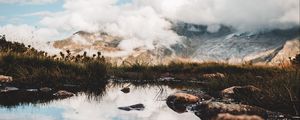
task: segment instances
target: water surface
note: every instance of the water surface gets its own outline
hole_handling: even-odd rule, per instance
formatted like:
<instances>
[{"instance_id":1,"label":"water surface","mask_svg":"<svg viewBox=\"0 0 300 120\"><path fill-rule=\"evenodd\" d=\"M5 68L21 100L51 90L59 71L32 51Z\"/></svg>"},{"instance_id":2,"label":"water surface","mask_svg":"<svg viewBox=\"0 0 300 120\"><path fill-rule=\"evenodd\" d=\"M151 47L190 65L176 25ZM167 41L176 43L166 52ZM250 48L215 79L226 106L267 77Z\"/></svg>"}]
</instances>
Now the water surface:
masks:
<instances>
[{"instance_id":1,"label":"water surface","mask_svg":"<svg viewBox=\"0 0 300 120\"><path fill-rule=\"evenodd\" d=\"M184 114L179 114L173 111L166 105L165 100L167 96L177 91L179 89L174 89L167 86L151 86L147 85L142 87L138 87L133 85L130 86L131 90L130 92L126 94L120 91L124 85L108 85L104 93L99 95L94 95L82 92L70 98L65 99L53 100L49 102L45 103L29 104L20 104L16 106L12 107L0 107L0 120L184 120L200 120L192 112L182 113ZM145 105L145 109L142 111L123 111L118 109L118 107L128 106L130 105L137 104L141 103Z\"/></svg>"}]
</instances>

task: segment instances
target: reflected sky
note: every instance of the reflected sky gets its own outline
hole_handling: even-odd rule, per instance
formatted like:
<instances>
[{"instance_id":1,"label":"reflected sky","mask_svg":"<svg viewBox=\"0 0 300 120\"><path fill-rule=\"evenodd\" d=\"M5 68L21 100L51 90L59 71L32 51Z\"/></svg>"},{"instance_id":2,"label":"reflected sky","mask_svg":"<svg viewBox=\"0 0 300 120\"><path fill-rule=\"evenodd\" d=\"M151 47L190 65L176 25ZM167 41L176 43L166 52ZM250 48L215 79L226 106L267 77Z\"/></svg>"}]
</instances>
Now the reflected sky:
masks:
<instances>
[{"instance_id":1,"label":"reflected sky","mask_svg":"<svg viewBox=\"0 0 300 120\"><path fill-rule=\"evenodd\" d=\"M192 113L187 113L179 114L169 109L164 100L167 96L175 92L175 89L171 89L166 86L158 86L138 87L130 86L131 90L130 93L126 94L120 91L121 86L108 87L105 95L100 98L96 96L91 97L83 93L80 93L76 96L66 99L53 101L49 103L45 104L39 104L35 105L31 104L27 105L21 105L14 108L0 108L0 120L63 120L128 120L180 120L184 119L189 120L200 120ZM123 111L118 109L118 107L133 105L133 104L141 103L145 105L144 111Z\"/></svg>"}]
</instances>

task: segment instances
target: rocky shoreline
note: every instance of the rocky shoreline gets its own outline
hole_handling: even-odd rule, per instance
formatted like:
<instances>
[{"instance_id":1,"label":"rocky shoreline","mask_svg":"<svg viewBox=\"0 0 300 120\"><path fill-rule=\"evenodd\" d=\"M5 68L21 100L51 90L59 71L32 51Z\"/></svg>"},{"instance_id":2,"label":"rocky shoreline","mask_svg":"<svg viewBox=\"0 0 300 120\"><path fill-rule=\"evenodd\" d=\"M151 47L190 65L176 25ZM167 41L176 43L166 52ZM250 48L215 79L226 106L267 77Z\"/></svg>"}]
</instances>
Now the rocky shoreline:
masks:
<instances>
[{"instance_id":1,"label":"rocky shoreline","mask_svg":"<svg viewBox=\"0 0 300 120\"><path fill-rule=\"evenodd\" d=\"M267 96L261 92L263 91L253 86L249 85L247 86L234 86L220 91L220 98L214 98L209 95L205 94L201 92L195 92L179 91L169 96L168 97L166 102L169 108L173 110L178 113L183 113L189 111L191 111L202 120L227 120L231 119L240 120L252 120L275 119L294 119L299 117L293 116L290 115L268 110L264 108L243 103L248 103L251 99L246 99L238 98L239 94L243 93L244 96L251 97L254 99L253 96L261 97L261 100L266 100ZM239 100L241 102L235 102Z\"/></svg>"}]
</instances>

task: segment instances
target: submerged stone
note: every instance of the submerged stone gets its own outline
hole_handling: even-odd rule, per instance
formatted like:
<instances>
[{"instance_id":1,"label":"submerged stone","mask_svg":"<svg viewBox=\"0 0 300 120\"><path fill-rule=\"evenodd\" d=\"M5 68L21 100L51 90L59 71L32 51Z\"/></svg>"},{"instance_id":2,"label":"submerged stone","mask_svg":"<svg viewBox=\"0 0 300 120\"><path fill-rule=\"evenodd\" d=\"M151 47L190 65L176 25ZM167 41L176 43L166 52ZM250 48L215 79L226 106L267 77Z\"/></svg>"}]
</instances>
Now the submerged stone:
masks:
<instances>
[{"instance_id":1,"label":"submerged stone","mask_svg":"<svg viewBox=\"0 0 300 120\"><path fill-rule=\"evenodd\" d=\"M142 104L137 104L133 105L124 107L118 107L118 109L126 111L137 110L137 111L141 111L145 109L145 106Z\"/></svg>"},{"instance_id":2,"label":"submerged stone","mask_svg":"<svg viewBox=\"0 0 300 120\"><path fill-rule=\"evenodd\" d=\"M128 87L124 87L126 88L122 88L121 91L124 93L129 93L130 92L130 88Z\"/></svg>"},{"instance_id":3,"label":"submerged stone","mask_svg":"<svg viewBox=\"0 0 300 120\"><path fill-rule=\"evenodd\" d=\"M43 87L39 89L41 92L48 92L52 91L52 88L47 87Z\"/></svg>"},{"instance_id":4,"label":"submerged stone","mask_svg":"<svg viewBox=\"0 0 300 120\"><path fill-rule=\"evenodd\" d=\"M71 97L75 95L74 93L63 90L61 90L53 94L55 96L61 98Z\"/></svg>"},{"instance_id":5,"label":"submerged stone","mask_svg":"<svg viewBox=\"0 0 300 120\"><path fill-rule=\"evenodd\" d=\"M27 92L38 92L38 89L26 89Z\"/></svg>"},{"instance_id":6,"label":"submerged stone","mask_svg":"<svg viewBox=\"0 0 300 120\"><path fill-rule=\"evenodd\" d=\"M18 91L20 89L16 87L6 87L3 89L1 89L1 92L9 92Z\"/></svg>"}]
</instances>

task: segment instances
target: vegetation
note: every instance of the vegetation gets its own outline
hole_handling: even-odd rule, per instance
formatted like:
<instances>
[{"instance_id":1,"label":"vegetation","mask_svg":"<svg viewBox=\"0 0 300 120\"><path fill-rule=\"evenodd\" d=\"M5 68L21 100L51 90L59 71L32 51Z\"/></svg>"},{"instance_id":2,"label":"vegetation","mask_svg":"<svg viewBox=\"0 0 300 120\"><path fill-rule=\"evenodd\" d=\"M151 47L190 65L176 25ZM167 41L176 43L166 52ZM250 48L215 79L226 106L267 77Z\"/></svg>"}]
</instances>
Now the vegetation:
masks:
<instances>
[{"instance_id":1,"label":"vegetation","mask_svg":"<svg viewBox=\"0 0 300 120\"><path fill-rule=\"evenodd\" d=\"M112 67L105 60L99 51L90 58L85 51L82 55L72 55L70 51L62 52L58 55L49 55L45 52L36 50L30 46L25 46L24 44L8 42L3 36L0 40L0 74L12 76L14 80L12 84L18 87L22 87L27 88L47 86L48 87L61 87L68 84L83 86L104 85L107 83L106 76L114 76L121 79L130 79L132 84L143 84L147 83L158 84L172 84L174 87L174 82L170 81L164 81L159 78L170 77L179 80L179 85L196 82L201 83L199 87L203 88L203 90L216 97L219 95L219 91L232 86L239 86L252 85L262 90L270 99L263 101L254 99L247 104L249 104L263 107L268 109L297 115L300 109L299 107L300 91L300 71L299 73L300 53L293 59L291 59L292 67L286 67L254 66L249 64L239 65L231 65L223 63L176 63L174 62L167 65L152 65L137 62L136 64L126 65Z\"/></svg>"},{"instance_id":2,"label":"vegetation","mask_svg":"<svg viewBox=\"0 0 300 120\"><path fill-rule=\"evenodd\" d=\"M104 58L100 52L92 57L87 57L86 52L82 55L73 56L70 51L66 50L66 55L62 51L59 56L56 55L50 56L45 52L36 50L30 46L26 46L20 43L6 41L5 37L1 37L0 42L0 74L5 75L11 76L14 78L13 85L19 87L24 88L31 87L40 87L44 86L53 87L61 87L67 84L78 85L83 86L104 85L106 82L107 75L106 77L107 67L106 62Z\"/></svg>"},{"instance_id":3,"label":"vegetation","mask_svg":"<svg viewBox=\"0 0 300 120\"><path fill-rule=\"evenodd\" d=\"M299 107L300 91L300 73L297 67L281 67L261 66L247 65L249 64L241 65L232 65L220 63L172 63L168 65L160 65L152 66L145 64L140 64L138 63L133 65L124 65L120 67L116 67L113 74L122 78L133 79L137 79L144 80L141 82L145 83L145 79L149 79L149 83L159 84L160 81L154 81L161 77L173 77L177 80L181 80L181 86L185 82L194 81L201 82L203 83L197 86L200 87L205 91L217 98L219 97L219 92L224 89L234 86L241 86L252 85L258 88L263 90L263 93L269 97L263 100L260 99L245 97L242 99L249 99L246 101L251 101L248 104L259 106L266 108L270 110L279 111L285 113L292 114L296 115L300 109ZM206 77L211 74L211 75L218 74L223 74L224 77L220 76ZM134 84L137 84L136 81L133 81Z\"/></svg>"}]
</instances>

